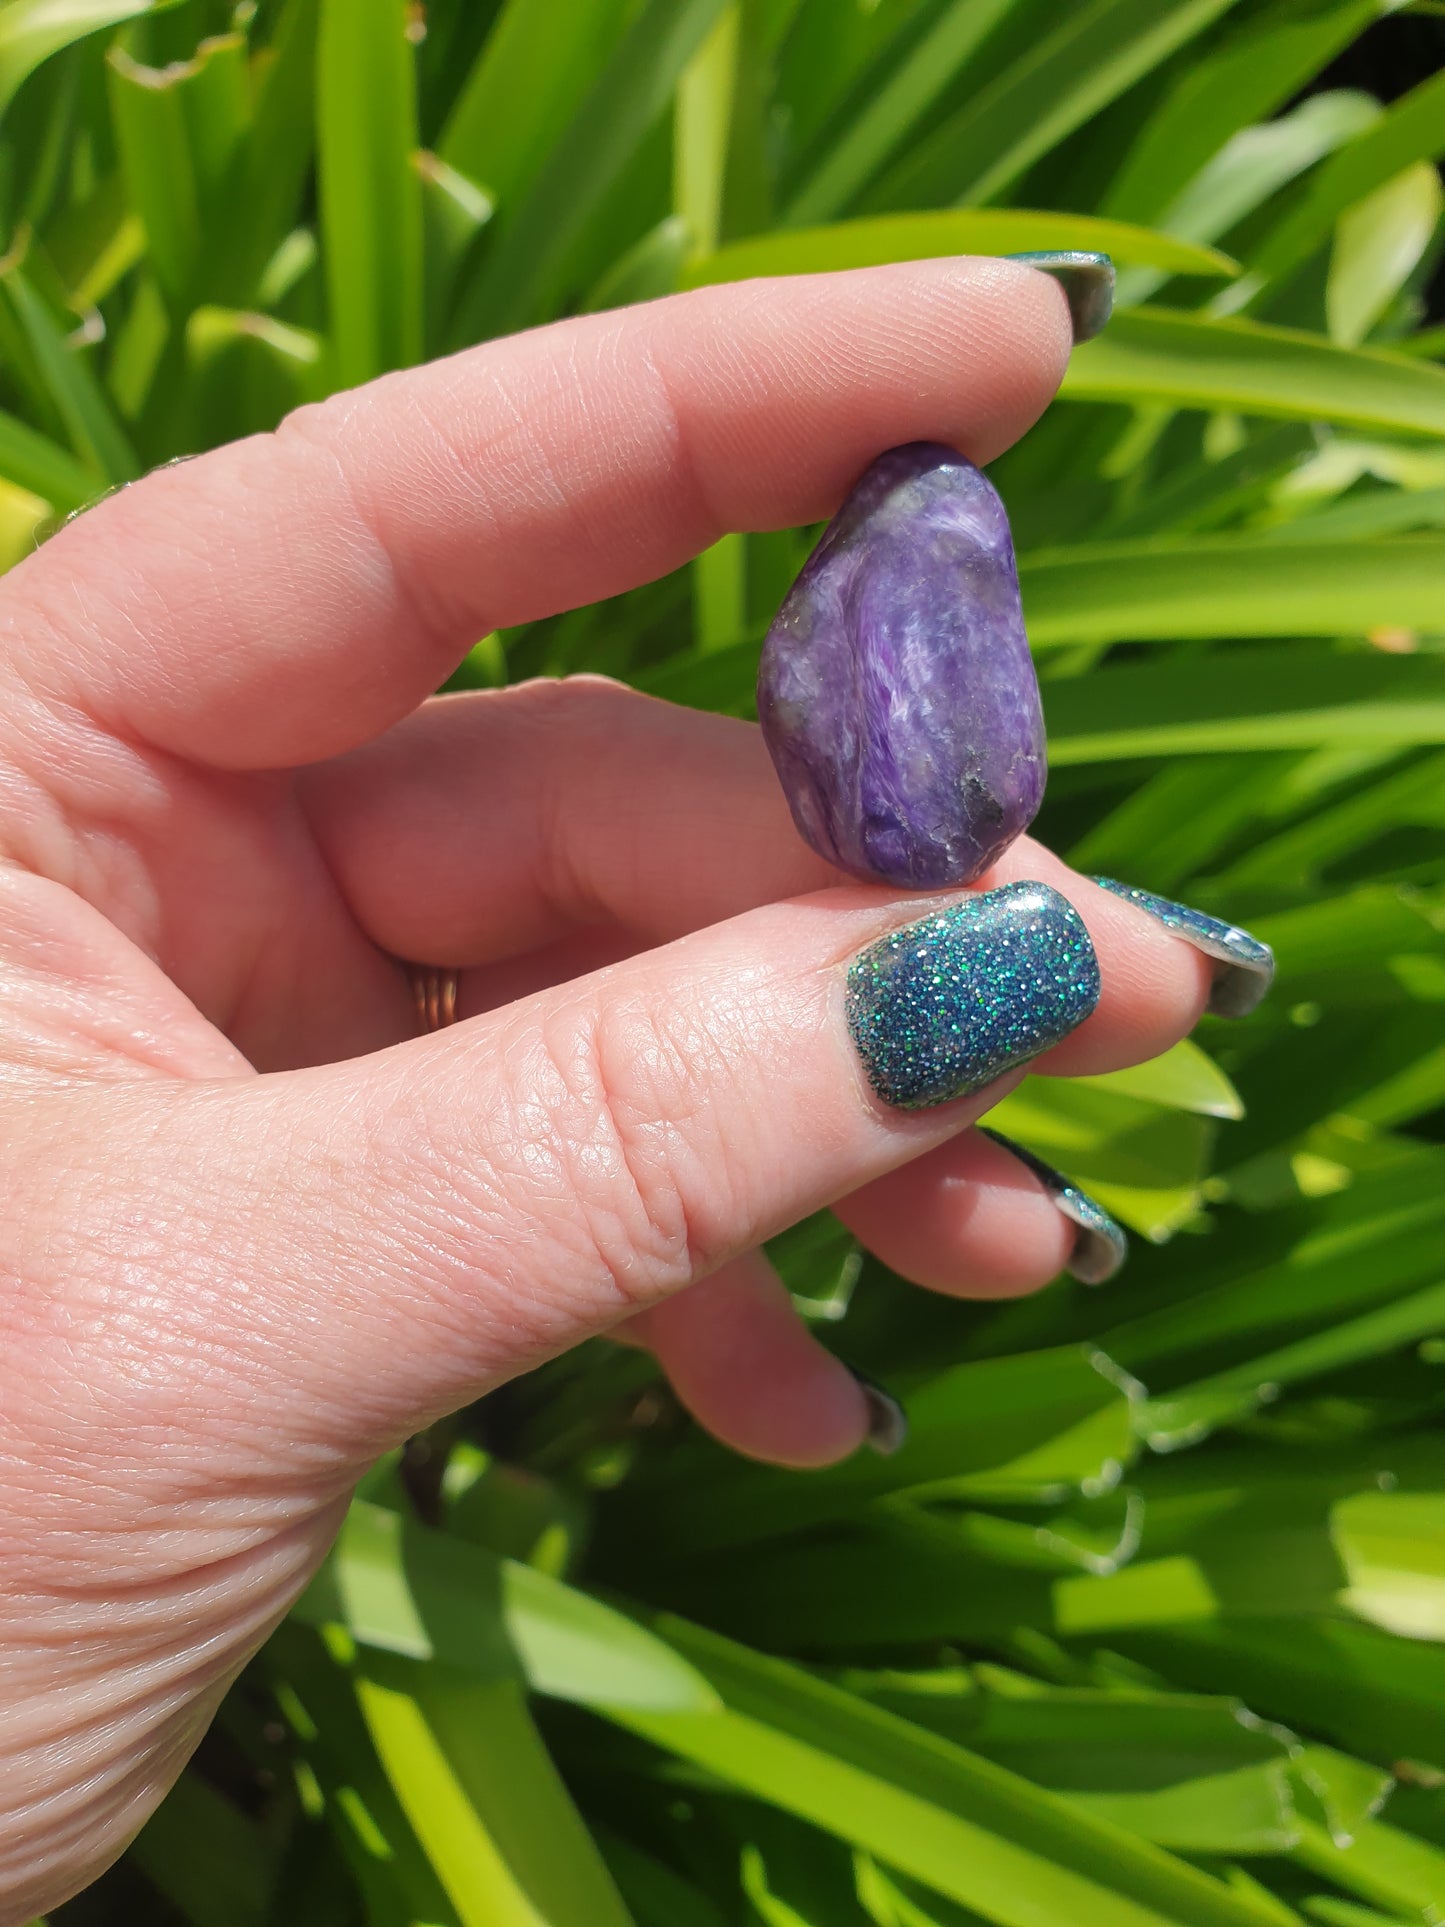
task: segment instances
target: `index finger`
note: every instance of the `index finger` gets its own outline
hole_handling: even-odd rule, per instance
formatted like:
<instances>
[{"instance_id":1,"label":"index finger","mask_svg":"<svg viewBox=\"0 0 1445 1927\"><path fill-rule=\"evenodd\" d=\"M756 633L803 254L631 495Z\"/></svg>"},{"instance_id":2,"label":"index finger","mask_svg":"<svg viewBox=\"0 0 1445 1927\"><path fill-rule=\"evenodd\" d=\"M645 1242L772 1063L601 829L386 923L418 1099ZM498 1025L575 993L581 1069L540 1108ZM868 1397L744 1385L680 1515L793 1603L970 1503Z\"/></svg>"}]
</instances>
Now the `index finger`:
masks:
<instances>
[{"instance_id":1,"label":"index finger","mask_svg":"<svg viewBox=\"0 0 1445 1927\"><path fill-rule=\"evenodd\" d=\"M280 429L151 476L79 519L6 579L16 666L40 693L79 707L112 731L221 768L276 767L318 759L365 741L410 710L448 674L477 636L614 594L673 569L725 532L790 526L830 514L863 466L885 447L925 437L950 443L980 462L1006 448L1040 413L1060 382L1071 342L1066 301L1053 280L1008 260L959 258L709 288L628 310L565 321L380 380L293 415Z\"/></svg>"}]
</instances>

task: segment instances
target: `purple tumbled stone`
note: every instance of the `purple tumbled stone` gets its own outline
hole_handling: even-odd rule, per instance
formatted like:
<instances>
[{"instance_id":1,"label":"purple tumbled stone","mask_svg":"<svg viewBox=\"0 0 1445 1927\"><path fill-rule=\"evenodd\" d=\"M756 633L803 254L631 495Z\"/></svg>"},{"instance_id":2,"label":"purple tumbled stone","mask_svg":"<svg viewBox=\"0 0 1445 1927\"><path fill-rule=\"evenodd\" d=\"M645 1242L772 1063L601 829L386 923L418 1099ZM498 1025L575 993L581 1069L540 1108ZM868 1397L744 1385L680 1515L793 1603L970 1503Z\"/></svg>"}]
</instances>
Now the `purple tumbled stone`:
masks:
<instances>
[{"instance_id":1,"label":"purple tumbled stone","mask_svg":"<svg viewBox=\"0 0 1445 1927\"><path fill-rule=\"evenodd\" d=\"M966 883L980 876L1031 822L1041 802L1046 774L1045 733L1038 689L1024 628L1012 542L1004 506L990 482L965 457L939 444L915 443L885 452L867 469L809 557L768 632L759 669L757 713L799 831L820 856L861 877L922 889Z\"/></svg>"}]
</instances>

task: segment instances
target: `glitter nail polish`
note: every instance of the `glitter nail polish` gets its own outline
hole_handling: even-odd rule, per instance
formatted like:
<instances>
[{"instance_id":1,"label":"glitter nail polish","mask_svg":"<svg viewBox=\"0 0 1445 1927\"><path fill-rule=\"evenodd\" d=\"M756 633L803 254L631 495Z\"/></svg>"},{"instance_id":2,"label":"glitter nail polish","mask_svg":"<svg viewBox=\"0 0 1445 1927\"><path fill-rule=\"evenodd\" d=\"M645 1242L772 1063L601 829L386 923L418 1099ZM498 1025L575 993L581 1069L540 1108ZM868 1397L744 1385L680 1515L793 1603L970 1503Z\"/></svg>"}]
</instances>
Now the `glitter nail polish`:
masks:
<instances>
[{"instance_id":1,"label":"glitter nail polish","mask_svg":"<svg viewBox=\"0 0 1445 1927\"><path fill-rule=\"evenodd\" d=\"M1208 1008L1215 1014L1236 1019L1250 1014L1264 998L1273 980L1275 964L1271 948L1236 926L1153 893L1104 877L1093 877L1092 882L1155 917L1173 933L1213 960L1216 966Z\"/></svg>"},{"instance_id":2,"label":"glitter nail polish","mask_svg":"<svg viewBox=\"0 0 1445 1927\"><path fill-rule=\"evenodd\" d=\"M850 1365L849 1369L863 1393L868 1419L865 1443L880 1456L891 1457L906 1443L909 1429L907 1417L902 1404L882 1386Z\"/></svg>"},{"instance_id":3,"label":"glitter nail polish","mask_svg":"<svg viewBox=\"0 0 1445 1927\"><path fill-rule=\"evenodd\" d=\"M1093 1198L1072 1183L1067 1176L1006 1135L986 1126L980 1126L980 1131L1028 1168L1044 1187L1059 1212L1077 1228L1073 1249L1065 1269L1075 1278L1088 1285L1102 1284L1117 1273L1128 1255L1128 1242L1124 1230Z\"/></svg>"},{"instance_id":4,"label":"glitter nail polish","mask_svg":"<svg viewBox=\"0 0 1445 1927\"><path fill-rule=\"evenodd\" d=\"M888 935L865 948L849 966L846 993L847 1023L872 1088L885 1103L908 1110L931 1107L965 1096L1036 1056L1073 1030L1096 1007L1100 986L1097 960L1083 920L1063 896L1046 884L1028 880L968 897Z\"/></svg>"},{"instance_id":5,"label":"glitter nail polish","mask_svg":"<svg viewBox=\"0 0 1445 1927\"><path fill-rule=\"evenodd\" d=\"M1116 277L1112 259L1105 253L1067 250L1039 250L1013 253L1005 257L1051 275L1062 287L1068 302L1075 346L1087 341L1100 333L1111 317Z\"/></svg>"}]
</instances>

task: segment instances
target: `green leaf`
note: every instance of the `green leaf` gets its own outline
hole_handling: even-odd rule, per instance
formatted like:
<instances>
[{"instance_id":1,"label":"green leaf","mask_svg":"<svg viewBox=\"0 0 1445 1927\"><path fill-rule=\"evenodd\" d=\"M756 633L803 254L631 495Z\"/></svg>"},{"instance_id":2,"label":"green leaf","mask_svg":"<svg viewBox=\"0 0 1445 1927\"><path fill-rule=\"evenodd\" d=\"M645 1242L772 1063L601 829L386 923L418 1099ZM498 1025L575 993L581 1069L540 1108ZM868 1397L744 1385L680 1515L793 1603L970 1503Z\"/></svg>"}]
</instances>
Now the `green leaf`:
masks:
<instances>
[{"instance_id":1,"label":"green leaf","mask_svg":"<svg viewBox=\"0 0 1445 1927\"><path fill-rule=\"evenodd\" d=\"M1110 1212L1150 1238L1163 1240L1196 1213L1213 1133L1201 1116L1185 1114L1199 1105L1162 1108L1158 1101L1145 1098L1149 1079L1141 1080L1145 1089L1129 1090L1127 1075L1122 1086L1104 1078L1068 1080L1030 1078L989 1112L989 1121L1065 1172ZM1223 1096L1210 1078L1209 1088L1214 1102Z\"/></svg>"},{"instance_id":2,"label":"green leaf","mask_svg":"<svg viewBox=\"0 0 1445 1927\"><path fill-rule=\"evenodd\" d=\"M1095 1688L1055 1687L991 1666L979 1666L974 1673L848 1674L846 1683L871 1701L930 1729L1148 1838L1189 1851L1234 1853L1278 1851L1298 1837L1290 1771L1301 1752L1284 1729L1264 1725L1235 1700L1134 1689L1126 1693Z\"/></svg>"},{"instance_id":3,"label":"green leaf","mask_svg":"<svg viewBox=\"0 0 1445 1927\"><path fill-rule=\"evenodd\" d=\"M32 492L61 512L77 509L96 494L101 486L92 470L81 465L74 456L15 417L0 410L0 477L19 488Z\"/></svg>"},{"instance_id":4,"label":"green leaf","mask_svg":"<svg viewBox=\"0 0 1445 1927\"><path fill-rule=\"evenodd\" d=\"M853 119L790 200L783 219L791 227L804 227L837 215L891 157L1012 4L1012 0L951 0Z\"/></svg>"},{"instance_id":5,"label":"green leaf","mask_svg":"<svg viewBox=\"0 0 1445 1927\"><path fill-rule=\"evenodd\" d=\"M1389 626L1427 630L1445 624L1439 588L1445 572L1445 536L1426 536L1303 546L1252 543L1227 536L1125 543L1103 543L1031 554L1019 560L1029 638L1038 647L1068 643L1208 637L1346 636Z\"/></svg>"},{"instance_id":6,"label":"green leaf","mask_svg":"<svg viewBox=\"0 0 1445 1927\"><path fill-rule=\"evenodd\" d=\"M597 207L662 110L680 76L720 13L724 0L647 0L521 199L508 208L504 201L497 238L460 303L458 329L462 340L474 340L529 323L564 285L572 252ZM474 177L484 178L482 169L473 167Z\"/></svg>"},{"instance_id":7,"label":"green leaf","mask_svg":"<svg viewBox=\"0 0 1445 1927\"><path fill-rule=\"evenodd\" d=\"M1436 1762L1445 1758L1445 1647L1393 1638L1372 1627L1344 1619L1254 1618L1199 1623L1162 1630L1111 1635L1109 1644L1204 1690L1218 1690L1223 1679L1261 1715L1289 1720L1366 1756Z\"/></svg>"},{"instance_id":8,"label":"green leaf","mask_svg":"<svg viewBox=\"0 0 1445 1927\"><path fill-rule=\"evenodd\" d=\"M294 1611L304 1623L341 1623L360 1644L413 1659L429 1659L484 1679L524 1677L534 1691L591 1705L697 1706L710 1700L705 1685L666 1647L626 1617L540 1571L414 1524L380 1507L357 1500L330 1559Z\"/></svg>"},{"instance_id":9,"label":"green leaf","mask_svg":"<svg viewBox=\"0 0 1445 1927\"><path fill-rule=\"evenodd\" d=\"M177 4L179 0L6 0L0 11L0 116L4 112L27 76L52 55L93 33L148 14L159 13Z\"/></svg>"},{"instance_id":10,"label":"green leaf","mask_svg":"<svg viewBox=\"0 0 1445 1927\"><path fill-rule=\"evenodd\" d=\"M359 1705L391 1783L464 1927L633 1927L630 1917L540 1738L518 1687L509 1682L450 1679L442 1670L424 1674L393 1668L356 1681Z\"/></svg>"},{"instance_id":11,"label":"green leaf","mask_svg":"<svg viewBox=\"0 0 1445 1927\"><path fill-rule=\"evenodd\" d=\"M624 1897L638 1919L639 1927L732 1927L704 1891L618 1833L601 1826L596 1831L598 1843Z\"/></svg>"},{"instance_id":12,"label":"green leaf","mask_svg":"<svg viewBox=\"0 0 1445 1927\"><path fill-rule=\"evenodd\" d=\"M1275 544L1327 544L1417 529L1445 527L1445 486L1434 488L1384 490L1352 495L1336 505L1297 516L1289 520L1242 532L1244 539Z\"/></svg>"},{"instance_id":13,"label":"green leaf","mask_svg":"<svg viewBox=\"0 0 1445 1927\"><path fill-rule=\"evenodd\" d=\"M1137 1833L1143 1838L1185 1854L1271 1855L1290 1847L1299 1836L1285 1769L1281 1764L1235 1770L1175 1787L1137 1792L1076 1794L1073 1799L1082 1809Z\"/></svg>"},{"instance_id":14,"label":"green leaf","mask_svg":"<svg viewBox=\"0 0 1445 1927\"><path fill-rule=\"evenodd\" d=\"M144 225L151 265L173 311L184 313L193 303L204 226L217 215L220 193L251 118L245 39L235 34L206 41L191 61L157 69L139 64L121 46L111 48L107 61L112 111L129 199Z\"/></svg>"},{"instance_id":15,"label":"green leaf","mask_svg":"<svg viewBox=\"0 0 1445 1927\"><path fill-rule=\"evenodd\" d=\"M1167 403L1173 407L1236 410L1248 414L1322 421L1415 434L1445 434L1445 371L1391 353L1339 346L1307 333L1236 319L1213 319L1146 308L1117 313L1105 333L1074 352L1060 392L1077 400Z\"/></svg>"},{"instance_id":16,"label":"green leaf","mask_svg":"<svg viewBox=\"0 0 1445 1927\"><path fill-rule=\"evenodd\" d=\"M1090 1347L1063 1346L1050 1351L956 1365L908 1393L909 1438L887 1461L858 1456L799 1480L782 1480L739 1463L717 1468L709 1479L705 1506L697 1501L695 1469L683 1461L633 1497L630 1510L637 1531L653 1534L668 1553L711 1551L796 1531L801 1526L848 1515L862 1503L896 1493L945 1490L953 1501L1033 1502L1112 1483L1132 1451L1131 1406L1142 1390Z\"/></svg>"},{"instance_id":17,"label":"green leaf","mask_svg":"<svg viewBox=\"0 0 1445 1927\"><path fill-rule=\"evenodd\" d=\"M1341 1194L1316 1201L1311 1211L1262 1252L1256 1222L1239 1218L1197 1249L1186 1276L1188 1291L1172 1293L1170 1302L1147 1302L1137 1315L1125 1315L1102 1335L1112 1354L1157 1382L1165 1372L1176 1379L1198 1372L1200 1357L1248 1359L1240 1376L1252 1393L1271 1379L1260 1358L1303 1334L1318 1335L1328 1348L1337 1333L1348 1333L1357 1317L1383 1305L1387 1320L1423 1286L1433 1289L1445 1196L1437 1200L1426 1188L1439 1175L1440 1159L1422 1151L1422 1163L1360 1176ZM1324 1364L1306 1360L1305 1369L1324 1369Z\"/></svg>"},{"instance_id":18,"label":"green leaf","mask_svg":"<svg viewBox=\"0 0 1445 1927\"><path fill-rule=\"evenodd\" d=\"M1384 315L1423 259L1445 208L1445 193L1435 166L1421 160L1345 211L1338 224L1326 295L1326 311L1331 339L1348 344L1358 344Z\"/></svg>"},{"instance_id":19,"label":"green leaf","mask_svg":"<svg viewBox=\"0 0 1445 1927\"><path fill-rule=\"evenodd\" d=\"M1445 1851L1379 1821L1366 1821L1347 1846L1333 1841L1322 1827L1308 1827L1290 1856L1296 1863L1343 1886L1370 1901L1424 1922L1438 1910L1445 1887Z\"/></svg>"},{"instance_id":20,"label":"green leaf","mask_svg":"<svg viewBox=\"0 0 1445 1927\"><path fill-rule=\"evenodd\" d=\"M492 195L432 152L420 151L413 158L422 183L426 286L426 314L429 335L441 335L440 319L448 313L456 278L483 228L490 222L496 209Z\"/></svg>"},{"instance_id":21,"label":"green leaf","mask_svg":"<svg viewBox=\"0 0 1445 1927\"><path fill-rule=\"evenodd\" d=\"M418 146L415 72L406 0L322 0L318 57L317 141L323 259L326 271L334 386L348 387L420 360L423 352L423 242L420 180L411 158Z\"/></svg>"},{"instance_id":22,"label":"green leaf","mask_svg":"<svg viewBox=\"0 0 1445 1927\"><path fill-rule=\"evenodd\" d=\"M288 0L268 45L252 64L254 103L247 132L216 195L215 210L203 233L199 280L204 298L228 306L268 306L261 292L262 276L293 230L301 208L315 141L316 59L320 0Z\"/></svg>"},{"instance_id":23,"label":"green leaf","mask_svg":"<svg viewBox=\"0 0 1445 1927\"><path fill-rule=\"evenodd\" d=\"M49 517L51 506L48 502L8 481L0 473L0 574L31 554L37 544L42 527Z\"/></svg>"},{"instance_id":24,"label":"green leaf","mask_svg":"<svg viewBox=\"0 0 1445 1927\"><path fill-rule=\"evenodd\" d=\"M1228 255L1148 229L1086 215L1006 209L970 209L879 216L785 231L738 241L688 262L682 284L691 287L766 275L811 273L960 254L996 255L1049 247L1108 252L1119 264L1133 263L1184 274L1219 276L1237 271Z\"/></svg>"},{"instance_id":25,"label":"green leaf","mask_svg":"<svg viewBox=\"0 0 1445 1927\"><path fill-rule=\"evenodd\" d=\"M740 16L736 0L722 10L701 46L678 79L674 120L674 208L703 252L715 250L722 224L729 141L739 54Z\"/></svg>"},{"instance_id":26,"label":"green leaf","mask_svg":"<svg viewBox=\"0 0 1445 1927\"><path fill-rule=\"evenodd\" d=\"M1181 67L1133 144L1103 199L1103 211L1127 220L1158 221L1185 188L1225 150L1232 137L1284 104L1360 31L1372 23L1379 10L1378 0L1345 0L1321 7L1293 0L1278 1Z\"/></svg>"},{"instance_id":27,"label":"green leaf","mask_svg":"<svg viewBox=\"0 0 1445 1927\"><path fill-rule=\"evenodd\" d=\"M211 437L218 441L264 431L283 415L318 393L324 350L319 336L264 315L203 305L192 312L186 328L186 350L199 408Z\"/></svg>"},{"instance_id":28,"label":"green leaf","mask_svg":"<svg viewBox=\"0 0 1445 1927\"><path fill-rule=\"evenodd\" d=\"M180 1778L128 1850L128 1856L194 1927L251 1927L265 1916L279 1870L277 1853L260 1828L210 1784L190 1772ZM218 1869L225 1869L224 1879L216 1878Z\"/></svg>"},{"instance_id":29,"label":"green leaf","mask_svg":"<svg viewBox=\"0 0 1445 1927\"><path fill-rule=\"evenodd\" d=\"M283 1626L266 1647L260 1665L297 1745L301 1800L311 1813L323 1818L364 1903L368 1923L393 1927L463 1927L388 1780L358 1706L349 1657L339 1659L292 1622ZM280 1896L288 1899L292 1888L284 1884Z\"/></svg>"},{"instance_id":30,"label":"green leaf","mask_svg":"<svg viewBox=\"0 0 1445 1927\"><path fill-rule=\"evenodd\" d=\"M1396 102L1382 116L1317 170L1302 196L1249 257L1250 286L1259 289L1288 275L1327 239L1339 216L1416 162L1435 158L1445 151L1445 76L1445 72L1428 78Z\"/></svg>"},{"instance_id":31,"label":"green leaf","mask_svg":"<svg viewBox=\"0 0 1445 1927\"><path fill-rule=\"evenodd\" d=\"M1445 1284L1437 1284L1356 1318L1344 1320L1298 1342L1277 1349L1144 1403L1137 1420L1154 1449L1175 1449L1245 1415L1277 1396L1281 1387L1404 1347L1413 1341L1445 1331ZM1445 1609L1434 1603L1429 1619L1436 1636L1445 1636Z\"/></svg>"},{"instance_id":32,"label":"green leaf","mask_svg":"<svg viewBox=\"0 0 1445 1927\"><path fill-rule=\"evenodd\" d=\"M82 352L71 345L21 266L0 267L0 303L6 303L32 358L43 389L65 427L75 453L105 483L115 484L135 478L140 472L139 462L104 392Z\"/></svg>"},{"instance_id":33,"label":"green leaf","mask_svg":"<svg viewBox=\"0 0 1445 1927\"><path fill-rule=\"evenodd\" d=\"M1378 117L1379 109L1369 96L1339 91L1312 96L1282 119L1243 129L1202 168L1161 214L1159 223L1171 232L1202 243L1224 235L1293 180ZM1116 290L1116 305L1131 305L1147 298L1165 276L1137 269L1122 276Z\"/></svg>"},{"instance_id":34,"label":"green leaf","mask_svg":"<svg viewBox=\"0 0 1445 1927\"><path fill-rule=\"evenodd\" d=\"M625 0L507 0L451 111L436 148L442 159L491 193L506 208L519 201L563 136L621 35L629 10Z\"/></svg>"},{"instance_id":35,"label":"green leaf","mask_svg":"<svg viewBox=\"0 0 1445 1927\"><path fill-rule=\"evenodd\" d=\"M1044 685L1050 759L1054 766L1176 754L1279 749L1330 743L1434 743L1445 741L1445 661L1338 653L1300 646L1293 649L1253 649L1156 664L1132 665Z\"/></svg>"},{"instance_id":36,"label":"green leaf","mask_svg":"<svg viewBox=\"0 0 1445 1927\"><path fill-rule=\"evenodd\" d=\"M790 1667L668 1618L660 1627L721 1693L727 1712L696 1716L625 1715L621 1723L745 1790L832 1832L1005 1927L1056 1927L1059 1922L1098 1927L1262 1927L1269 1917L1207 1876L948 1742Z\"/></svg>"},{"instance_id":37,"label":"green leaf","mask_svg":"<svg viewBox=\"0 0 1445 1927\"><path fill-rule=\"evenodd\" d=\"M1364 1907L1329 1896L1312 1895L1302 1903L1310 1920L1324 1923L1326 1927L1414 1927L1414 1923L1399 1914L1384 1915L1371 1908Z\"/></svg>"},{"instance_id":38,"label":"green leaf","mask_svg":"<svg viewBox=\"0 0 1445 1927\"><path fill-rule=\"evenodd\" d=\"M1036 40L1027 53L942 123L883 178L868 200L878 206L940 203L979 204L995 199L1044 155L1227 11L1234 0L1096 0L1071 10L1054 30Z\"/></svg>"},{"instance_id":39,"label":"green leaf","mask_svg":"<svg viewBox=\"0 0 1445 1927\"><path fill-rule=\"evenodd\" d=\"M685 263L692 250L692 234L688 223L678 215L666 215L615 261L589 291L580 304L582 312L594 312L654 299L678 290Z\"/></svg>"}]
</instances>

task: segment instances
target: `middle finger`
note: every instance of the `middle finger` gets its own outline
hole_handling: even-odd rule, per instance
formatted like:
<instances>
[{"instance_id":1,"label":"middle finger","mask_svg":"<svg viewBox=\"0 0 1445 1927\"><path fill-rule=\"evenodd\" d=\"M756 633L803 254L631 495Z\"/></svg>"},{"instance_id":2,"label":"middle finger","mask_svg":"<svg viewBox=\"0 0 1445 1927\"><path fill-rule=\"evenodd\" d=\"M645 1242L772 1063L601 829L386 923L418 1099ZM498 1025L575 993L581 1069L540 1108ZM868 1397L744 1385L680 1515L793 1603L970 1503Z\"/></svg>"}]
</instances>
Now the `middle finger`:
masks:
<instances>
[{"instance_id":1,"label":"middle finger","mask_svg":"<svg viewBox=\"0 0 1445 1927\"><path fill-rule=\"evenodd\" d=\"M308 773L304 800L324 856L362 930L386 953L465 970L461 1015L505 1002L616 956L669 941L767 903L851 882L802 844L755 726L666 704L602 679L587 677L436 700L377 742ZM1047 881L1070 898L1088 923L1104 981L1097 1010L1038 1066L1065 1075L1096 1073L1155 1056L1193 1026L1209 992L1207 961L1152 920L1080 877L1042 847L1023 837L980 886L1027 878Z\"/></svg>"}]
</instances>

